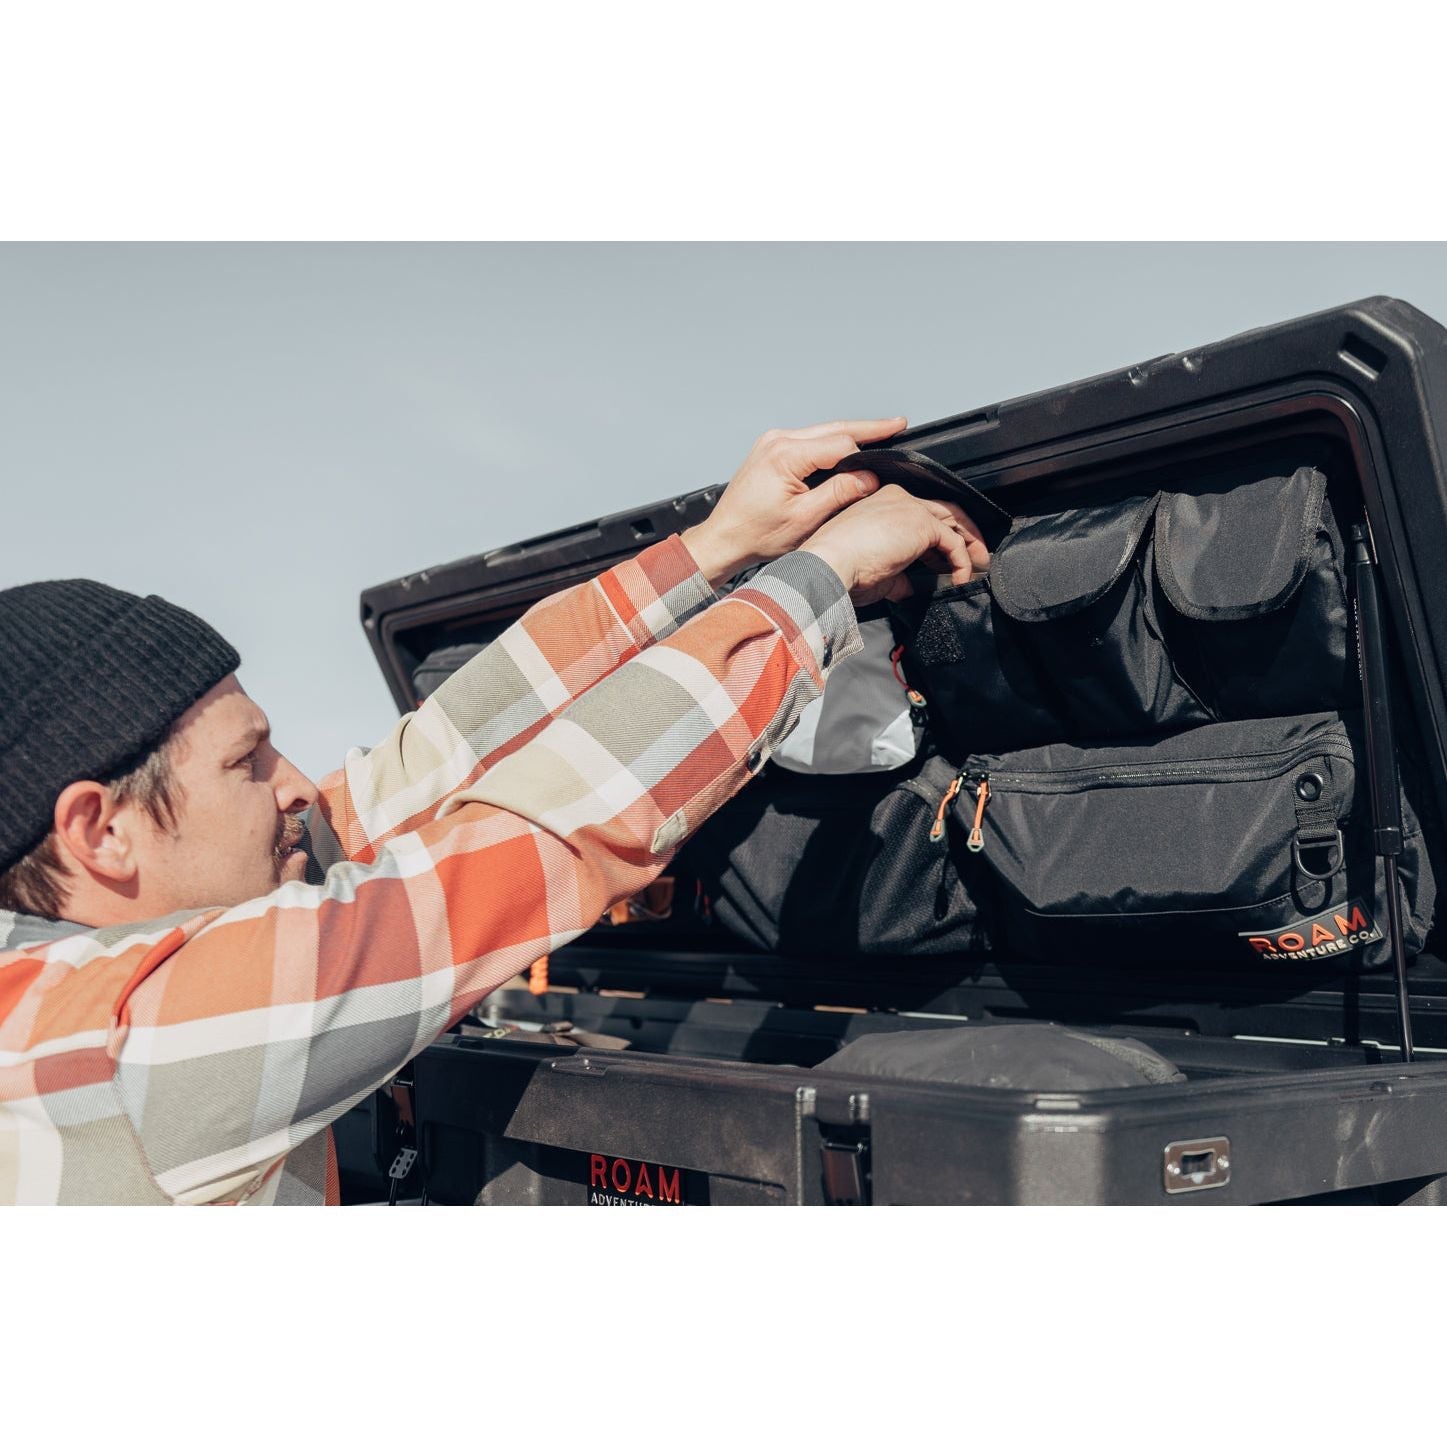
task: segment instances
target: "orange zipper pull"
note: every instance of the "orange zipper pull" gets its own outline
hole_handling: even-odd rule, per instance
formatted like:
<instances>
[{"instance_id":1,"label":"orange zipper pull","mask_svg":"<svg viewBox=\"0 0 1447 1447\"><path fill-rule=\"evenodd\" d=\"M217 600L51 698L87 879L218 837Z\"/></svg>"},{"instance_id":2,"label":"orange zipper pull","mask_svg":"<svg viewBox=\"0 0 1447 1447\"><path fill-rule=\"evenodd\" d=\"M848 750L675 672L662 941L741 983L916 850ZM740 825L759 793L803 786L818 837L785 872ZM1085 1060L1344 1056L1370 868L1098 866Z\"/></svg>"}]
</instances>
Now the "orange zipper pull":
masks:
<instances>
[{"instance_id":1,"label":"orange zipper pull","mask_svg":"<svg viewBox=\"0 0 1447 1447\"><path fill-rule=\"evenodd\" d=\"M972 852L980 852L985 848L982 833L982 822L989 795L989 784L987 778L982 778L977 786L976 803L973 825L967 841L967 848Z\"/></svg>"},{"instance_id":2,"label":"orange zipper pull","mask_svg":"<svg viewBox=\"0 0 1447 1447\"><path fill-rule=\"evenodd\" d=\"M938 807L929 835L930 842L937 842L945 833L945 820L948 809L961 790L965 776L961 773L951 781Z\"/></svg>"},{"instance_id":3,"label":"orange zipper pull","mask_svg":"<svg viewBox=\"0 0 1447 1447\"><path fill-rule=\"evenodd\" d=\"M534 995L542 995L549 992L549 955L543 955L531 965L529 973L529 992Z\"/></svg>"}]
</instances>

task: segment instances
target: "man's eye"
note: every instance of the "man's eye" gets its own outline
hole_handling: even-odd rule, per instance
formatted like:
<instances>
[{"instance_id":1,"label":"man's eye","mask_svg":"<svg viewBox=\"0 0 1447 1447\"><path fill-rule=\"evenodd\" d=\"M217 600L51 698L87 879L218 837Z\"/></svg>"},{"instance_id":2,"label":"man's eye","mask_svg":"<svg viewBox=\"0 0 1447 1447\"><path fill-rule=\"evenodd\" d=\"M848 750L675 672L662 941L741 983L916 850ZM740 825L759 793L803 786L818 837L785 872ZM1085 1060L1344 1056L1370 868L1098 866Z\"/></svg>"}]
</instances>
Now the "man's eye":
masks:
<instances>
[{"instance_id":1,"label":"man's eye","mask_svg":"<svg viewBox=\"0 0 1447 1447\"><path fill-rule=\"evenodd\" d=\"M235 763L237 768L244 768L251 772L257 758L257 751L253 750Z\"/></svg>"}]
</instances>

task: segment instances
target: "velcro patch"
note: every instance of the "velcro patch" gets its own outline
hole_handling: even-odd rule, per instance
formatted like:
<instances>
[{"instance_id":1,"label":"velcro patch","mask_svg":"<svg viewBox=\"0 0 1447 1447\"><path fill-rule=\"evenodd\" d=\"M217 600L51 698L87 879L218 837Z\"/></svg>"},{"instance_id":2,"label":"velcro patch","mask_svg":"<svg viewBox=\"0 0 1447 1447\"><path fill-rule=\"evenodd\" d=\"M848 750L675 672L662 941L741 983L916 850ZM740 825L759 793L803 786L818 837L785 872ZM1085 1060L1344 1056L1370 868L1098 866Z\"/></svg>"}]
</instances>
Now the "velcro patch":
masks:
<instances>
[{"instance_id":1,"label":"velcro patch","mask_svg":"<svg viewBox=\"0 0 1447 1447\"><path fill-rule=\"evenodd\" d=\"M1272 930L1239 932L1238 936L1262 958L1287 962L1312 960L1348 952L1382 939L1382 932L1359 898L1352 898L1342 905Z\"/></svg>"}]
</instances>

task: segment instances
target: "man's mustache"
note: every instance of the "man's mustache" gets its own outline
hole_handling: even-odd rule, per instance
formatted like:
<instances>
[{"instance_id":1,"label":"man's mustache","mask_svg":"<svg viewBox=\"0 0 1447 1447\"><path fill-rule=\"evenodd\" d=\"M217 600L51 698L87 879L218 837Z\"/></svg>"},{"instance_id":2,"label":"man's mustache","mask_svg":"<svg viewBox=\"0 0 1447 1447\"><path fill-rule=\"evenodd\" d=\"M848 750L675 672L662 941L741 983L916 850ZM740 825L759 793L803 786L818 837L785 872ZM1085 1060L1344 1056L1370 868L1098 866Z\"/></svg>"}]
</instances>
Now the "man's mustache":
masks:
<instances>
[{"instance_id":1,"label":"man's mustache","mask_svg":"<svg viewBox=\"0 0 1447 1447\"><path fill-rule=\"evenodd\" d=\"M284 817L278 826L276 839L273 852L278 859L282 859L292 850L299 846L305 834L304 826L293 817Z\"/></svg>"}]
</instances>

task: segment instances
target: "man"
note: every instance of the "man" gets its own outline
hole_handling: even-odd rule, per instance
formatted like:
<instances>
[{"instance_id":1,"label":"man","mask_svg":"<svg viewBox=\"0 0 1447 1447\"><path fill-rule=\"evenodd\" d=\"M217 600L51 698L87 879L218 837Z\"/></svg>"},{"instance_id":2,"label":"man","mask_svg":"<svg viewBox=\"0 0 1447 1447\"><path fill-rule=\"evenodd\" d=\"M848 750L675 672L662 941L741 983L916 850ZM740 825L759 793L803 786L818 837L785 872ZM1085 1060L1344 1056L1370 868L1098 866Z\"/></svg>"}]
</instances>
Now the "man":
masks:
<instances>
[{"instance_id":1,"label":"man","mask_svg":"<svg viewBox=\"0 0 1447 1447\"><path fill-rule=\"evenodd\" d=\"M959 508L918 500L863 473L838 475L812 491L803 479L904 425L896 419L770 433L761 438L705 523L535 607L367 753L357 750L317 789L274 748L264 715L236 682L237 653L198 618L156 597L142 599L82 579L0 591L0 909L0 1072L0 1202L334 1203L339 1195L329 1125L495 988L655 878L687 835L755 773L858 639L852 603L907 592L901 571L923 556L961 582L988 559L978 533ZM759 562L768 565L720 602L712 586ZM309 856L327 871L323 883L305 883Z\"/></svg>"}]
</instances>

